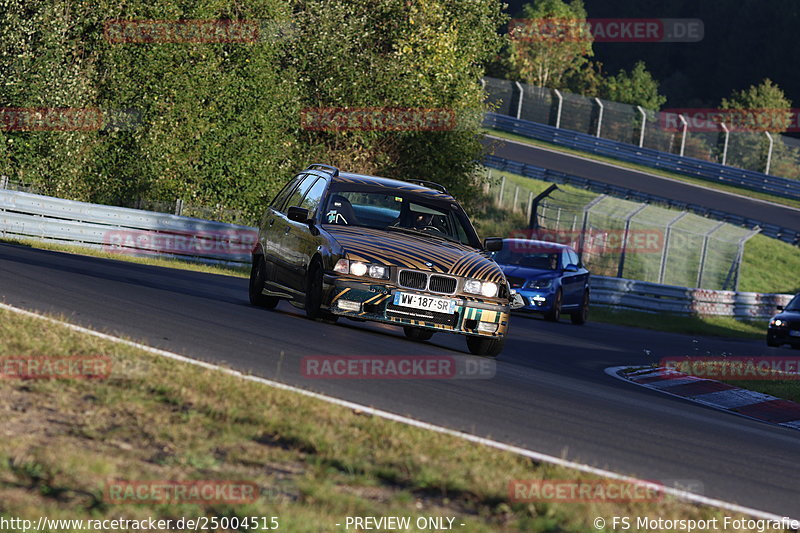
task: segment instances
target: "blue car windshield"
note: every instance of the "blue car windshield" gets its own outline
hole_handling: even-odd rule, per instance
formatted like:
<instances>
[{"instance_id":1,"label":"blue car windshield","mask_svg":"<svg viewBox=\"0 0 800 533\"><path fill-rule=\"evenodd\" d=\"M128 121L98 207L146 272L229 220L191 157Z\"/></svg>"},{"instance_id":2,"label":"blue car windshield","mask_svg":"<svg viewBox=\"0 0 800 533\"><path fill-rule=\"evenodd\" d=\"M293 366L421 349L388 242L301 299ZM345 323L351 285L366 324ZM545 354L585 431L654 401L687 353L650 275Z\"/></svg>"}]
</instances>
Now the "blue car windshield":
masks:
<instances>
[{"instance_id":1,"label":"blue car windshield","mask_svg":"<svg viewBox=\"0 0 800 533\"><path fill-rule=\"evenodd\" d=\"M787 305L784 309L788 311L800 312L800 295L796 295Z\"/></svg>"},{"instance_id":2,"label":"blue car windshield","mask_svg":"<svg viewBox=\"0 0 800 533\"><path fill-rule=\"evenodd\" d=\"M535 252L513 251L510 247L500 250L494 254L494 258L497 263L504 265L509 265L540 269L545 270L557 270L559 267L559 257L560 253L558 251L548 252L539 251Z\"/></svg>"}]
</instances>

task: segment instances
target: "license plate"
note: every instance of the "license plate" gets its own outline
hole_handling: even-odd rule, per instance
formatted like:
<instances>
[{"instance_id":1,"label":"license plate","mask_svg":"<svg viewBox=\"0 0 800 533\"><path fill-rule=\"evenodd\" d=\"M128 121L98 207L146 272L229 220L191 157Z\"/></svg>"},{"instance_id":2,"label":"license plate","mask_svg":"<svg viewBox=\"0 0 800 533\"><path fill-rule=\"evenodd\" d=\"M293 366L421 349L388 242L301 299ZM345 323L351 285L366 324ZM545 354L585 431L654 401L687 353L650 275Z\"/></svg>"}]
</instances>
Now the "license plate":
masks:
<instances>
[{"instance_id":1,"label":"license plate","mask_svg":"<svg viewBox=\"0 0 800 533\"><path fill-rule=\"evenodd\" d=\"M790 336L799 337L800 337L800 331L796 330L790 330L789 333Z\"/></svg>"},{"instance_id":2,"label":"license plate","mask_svg":"<svg viewBox=\"0 0 800 533\"><path fill-rule=\"evenodd\" d=\"M448 314L453 314L455 310L455 300L409 293L396 292L394 295L394 305Z\"/></svg>"}]
</instances>

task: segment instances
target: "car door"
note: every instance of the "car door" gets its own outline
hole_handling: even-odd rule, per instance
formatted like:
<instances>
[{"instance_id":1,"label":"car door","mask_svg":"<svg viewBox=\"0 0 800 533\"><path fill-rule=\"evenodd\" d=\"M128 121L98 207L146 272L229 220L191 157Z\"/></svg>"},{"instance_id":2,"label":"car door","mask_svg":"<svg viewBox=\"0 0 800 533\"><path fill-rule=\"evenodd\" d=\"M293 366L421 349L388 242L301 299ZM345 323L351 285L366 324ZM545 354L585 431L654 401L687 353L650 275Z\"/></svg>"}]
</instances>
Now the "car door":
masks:
<instances>
[{"instance_id":1,"label":"car door","mask_svg":"<svg viewBox=\"0 0 800 533\"><path fill-rule=\"evenodd\" d=\"M311 258L316 251L320 240L318 229L311 224L293 221L287 218L289 227L288 231L283 234L281 247L284 253L285 277L285 285L300 292L305 291L307 269ZM328 180L323 177L317 177L312 183L299 203L295 204L289 203L286 209L295 205L308 210L310 220L315 220L314 224L318 224L317 211L328 184Z\"/></svg>"},{"instance_id":2,"label":"car door","mask_svg":"<svg viewBox=\"0 0 800 533\"><path fill-rule=\"evenodd\" d=\"M579 273L570 272L566 270L569 265L573 264L568 249L564 248L560 254L560 262L559 266L561 270L562 300L564 306L573 306L580 303L580 299L578 295L580 291L580 284L577 275Z\"/></svg>"},{"instance_id":3,"label":"car door","mask_svg":"<svg viewBox=\"0 0 800 533\"><path fill-rule=\"evenodd\" d=\"M577 307L583 303L583 296L588 286L589 278L589 274L588 270L584 268L577 253L572 249L568 249L567 251L570 263L578 267L578 272L572 273L572 288L574 292L575 304Z\"/></svg>"},{"instance_id":4,"label":"car door","mask_svg":"<svg viewBox=\"0 0 800 533\"><path fill-rule=\"evenodd\" d=\"M294 191L305 176L305 174L299 174L289 181L283 189L279 192L265 211L259 227L259 242L263 251L266 265L266 280L269 282L275 282L277 275L277 268L278 252L280 237L278 232L278 228L275 224L289 197Z\"/></svg>"}]
</instances>

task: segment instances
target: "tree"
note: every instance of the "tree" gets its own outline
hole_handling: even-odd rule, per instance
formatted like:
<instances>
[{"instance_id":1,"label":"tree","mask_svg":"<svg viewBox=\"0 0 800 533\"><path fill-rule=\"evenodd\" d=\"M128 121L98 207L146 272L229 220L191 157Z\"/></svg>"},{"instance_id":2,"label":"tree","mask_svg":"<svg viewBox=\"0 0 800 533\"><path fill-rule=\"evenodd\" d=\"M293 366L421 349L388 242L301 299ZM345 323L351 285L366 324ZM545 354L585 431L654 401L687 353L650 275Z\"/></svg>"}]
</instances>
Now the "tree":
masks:
<instances>
[{"instance_id":1,"label":"tree","mask_svg":"<svg viewBox=\"0 0 800 533\"><path fill-rule=\"evenodd\" d=\"M666 97L658 93L659 84L647 70L644 62L639 61L629 73L621 69L617 75L606 78L602 83L600 91L602 97L612 101L640 106L657 112L666 101Z\"/></svg>"},{"instance_id":2,"label":"tree","mask_svg":"<svg viewBox=\"0 0 800 533\"><path fill-rule=\"evenodd\" d=\"M720 109L731 111L742 111L746 110L757 111L757 113L735 113L734 118L742 129L757 131L784 132L790 125L792 104L780 87L767 78L757 86L751 86L745 90L732 92L730 99L722 99Z\"/></svg>"},{"instance_id":3,"label":"tree","mask_svg":"<svg viewBox=\"0 0 800 533\"><path fill-rule=\"evenodd\" d=\"M532 85L557 89L568 88L568 80L583 71L587 65L589 57L593 56L592 46L593 38L586 20L587 14L581 0L573 0L567 3L562 0L537 0L532 4L526 4L523 8L523 19L513 21L509 33L509 63L513 76Z\"/></svg>"}]
</instances>

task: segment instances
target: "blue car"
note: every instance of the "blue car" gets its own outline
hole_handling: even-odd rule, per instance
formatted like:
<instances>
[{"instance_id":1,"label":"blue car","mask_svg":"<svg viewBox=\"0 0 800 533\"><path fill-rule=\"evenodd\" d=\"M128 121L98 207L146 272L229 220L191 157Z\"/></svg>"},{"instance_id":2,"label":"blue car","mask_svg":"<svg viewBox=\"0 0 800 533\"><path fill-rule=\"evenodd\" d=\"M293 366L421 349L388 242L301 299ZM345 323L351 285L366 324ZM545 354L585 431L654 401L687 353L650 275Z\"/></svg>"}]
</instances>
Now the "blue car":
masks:
<instances>
[{"instance_id":1,"label":"blue car","mask_svg":"<svg viewBox=\"0 0 800 533\"><path fill-rule=\"evenodd\" d=\"M493 253L493 258L501 267L512 289L522 296L525 304L519 311L542 313L546 320L558 321L562 313L569 313L572 323L583 324L587 321L590 290L589 286L590 272L582 266L580 259L575 250L566 245L543 241L519 239L504 239L502 250Z\"/></svg>"}]
</instances>

